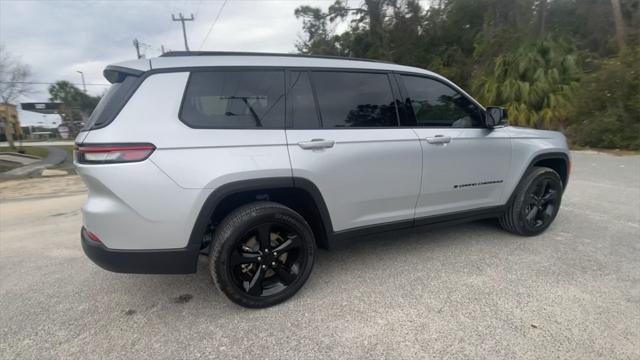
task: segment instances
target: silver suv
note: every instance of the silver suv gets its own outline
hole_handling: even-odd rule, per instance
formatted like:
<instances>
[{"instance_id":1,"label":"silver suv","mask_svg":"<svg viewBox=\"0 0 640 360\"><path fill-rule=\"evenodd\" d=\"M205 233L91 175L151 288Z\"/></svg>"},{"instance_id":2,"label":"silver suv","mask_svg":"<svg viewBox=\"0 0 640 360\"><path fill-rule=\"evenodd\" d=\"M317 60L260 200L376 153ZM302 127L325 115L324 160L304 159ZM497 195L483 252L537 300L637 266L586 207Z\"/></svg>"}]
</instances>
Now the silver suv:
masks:
<instances>
[{"instance_id":1,"label":"silver suv","mask_svg":"<svg viewBox=\"0 0 640 360\"><path fill-rule=\"evenodd\" d=\"M383 231L496 217L504 229L520 235L539 235L555 219L570 170L569 154L565 137L561 133L506 126L506 111L496 107L485 108L446 78L422 69L368 60L282 54L174 52L151 60L144 59L108 66L103 73L112 85L77 138L75 163L90 192L83 210L82 246L87 256L104 269L129 273L195 273L200 254L209 255L209 270L218 288L234 302L247 307L267 307L283 301L299 291L311 273L316 247L327 248L345 238Z\"/></svg>"}]
</instances>

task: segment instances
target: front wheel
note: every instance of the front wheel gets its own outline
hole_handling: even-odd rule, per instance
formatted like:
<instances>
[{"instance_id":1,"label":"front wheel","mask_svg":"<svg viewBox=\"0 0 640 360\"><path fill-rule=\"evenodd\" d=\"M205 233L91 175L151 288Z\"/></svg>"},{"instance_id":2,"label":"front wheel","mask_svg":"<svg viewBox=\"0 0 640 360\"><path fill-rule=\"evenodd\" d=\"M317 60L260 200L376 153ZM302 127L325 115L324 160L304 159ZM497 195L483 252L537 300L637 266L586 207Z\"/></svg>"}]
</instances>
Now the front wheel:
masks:
<instances>
[{"instance_id":1,"label":"front wheel","mask_svg":"<svg viewBox=\"0 0 640 360\"><path fill-rule=\"evenodd\" d=\"M535 167L526 174L516 190L515 198L504 213L499 220L502 227L506 230L515 234L527 236L533 236L541 233L548 228L555 218L560 207L563 190L563 185L559 176L554 170L544 167Z\"/></svg>"},{"instance_id":2,"label":"front wheel","mask_svg":"<svg viewBox=\"0 0 640 360\"><path fill-rule=\"evenodd\" d=\"M302 216L288 207L272 202L256 202L241 207L233 211L220 223L215 232L210 258L210 273L216 285L230 300L244 307L263 308L277 304L293 296L303 285L311 273L314 257L315 243L312 231Z\"/></svg>"}]
</instances>

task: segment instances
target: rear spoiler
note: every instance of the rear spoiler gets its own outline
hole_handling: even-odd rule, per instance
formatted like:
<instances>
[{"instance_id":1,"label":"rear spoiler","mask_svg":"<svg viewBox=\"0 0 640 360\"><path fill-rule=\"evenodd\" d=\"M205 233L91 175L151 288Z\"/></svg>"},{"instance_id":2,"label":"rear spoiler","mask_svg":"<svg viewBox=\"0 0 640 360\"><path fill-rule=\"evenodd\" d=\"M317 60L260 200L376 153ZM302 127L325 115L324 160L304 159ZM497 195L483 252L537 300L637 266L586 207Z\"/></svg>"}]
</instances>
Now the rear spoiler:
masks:
<instances>
[{"instance_id":1,"label":"rear spoiler","mask_svg":"<svg viewBox=\"0 0 640 360\"><path fill-rule=\"evenodd\" d=\"M133 76L138 77L142 75L145 71L114 65L109 65L103 70L103 75L108 82L113 83L117 83L121 82L128 76Z\"/></svg>"}]
</instances>

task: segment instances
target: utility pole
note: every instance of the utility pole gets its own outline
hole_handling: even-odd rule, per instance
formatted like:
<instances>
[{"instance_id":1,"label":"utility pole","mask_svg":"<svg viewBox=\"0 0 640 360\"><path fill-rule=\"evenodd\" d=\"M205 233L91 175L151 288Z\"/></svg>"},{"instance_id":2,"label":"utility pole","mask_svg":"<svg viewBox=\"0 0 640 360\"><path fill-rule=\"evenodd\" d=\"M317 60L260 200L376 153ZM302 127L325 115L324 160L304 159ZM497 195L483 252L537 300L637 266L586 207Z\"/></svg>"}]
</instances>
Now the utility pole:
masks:
<instances>
[{"instance_id":1,"label":"utility pole","mask_svg":"<svg viewBox=\"0 0 640 360\"><path fill-rule=\"evenodd\" d=\"M81 77L83 88L83 90L86 94L87 92L86 85L84 75L85 74L81 71L75 71L81 75Z\"/></svg>"},{"instance_id":2,"label":"utility pole","mask_svg":"<svg viewBox=\"0 0 640 360\"><path fill-rule=\"evenodd\" d=\"M190 51L188 45L186 31L185 22L188 21L194 21L194 17L192 13L190 17L191 18L185 18L182 13L179 13L179 17L177 19L172 13L172 20L175 21L180 21L182 25L182 29L183 33L185 48L186 51Z\"/></svg>"},{"instance_id":3,"label":"utility pole","mask_svg":"<svg viewBox=\"0 0 640 360\"><path fill-rule=\"evenodd\" d=\"M133 44L136 50L137 55L137 59L139 59L141 58L140 49L140 41L139 43L138 39L134 39L133 42Z\"/></svg>"},{"instance_id":4,"label":"utility pole","mask_svg":"<svg viewBox=\"0 0 640 360\"><path fill-rule=\"evenodd\" d=\"M165 50L164 45L161 45L161 53L164 54L165 52Z\"/></svg>"}]
</instances>

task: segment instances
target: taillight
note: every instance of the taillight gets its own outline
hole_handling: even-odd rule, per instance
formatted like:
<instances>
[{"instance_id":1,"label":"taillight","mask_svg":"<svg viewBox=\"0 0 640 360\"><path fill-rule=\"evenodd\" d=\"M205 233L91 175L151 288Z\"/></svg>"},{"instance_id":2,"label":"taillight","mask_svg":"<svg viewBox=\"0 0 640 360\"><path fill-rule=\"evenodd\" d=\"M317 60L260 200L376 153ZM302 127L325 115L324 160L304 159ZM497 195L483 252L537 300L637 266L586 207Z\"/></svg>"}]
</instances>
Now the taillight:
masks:
<instances>
[{"instance_id":1,"label":"taillight","mask_svg":"<svg viewBox=\"0 0 640 360\"><path fill-rule=\"evenodd\" d=\"M86 236L87 237L92 241L96 242L97 243L102 243L98 236L92 232L83 227L82 230Z\"/></svg>"},{"instance_id":2,"label":"taillight","mask_svg":"<svg viewBox=\"0 0 640 360\"><path fill-rule=\"evenodd\" d=\"M151 155L155 149L155 146L148 144L130 144L124 145L113 144L109 145L94 145L78 146L76 149L76 158L78 163L89 164L103 164L122 163L143 161Z\"/></svg>"}]
</instances>

